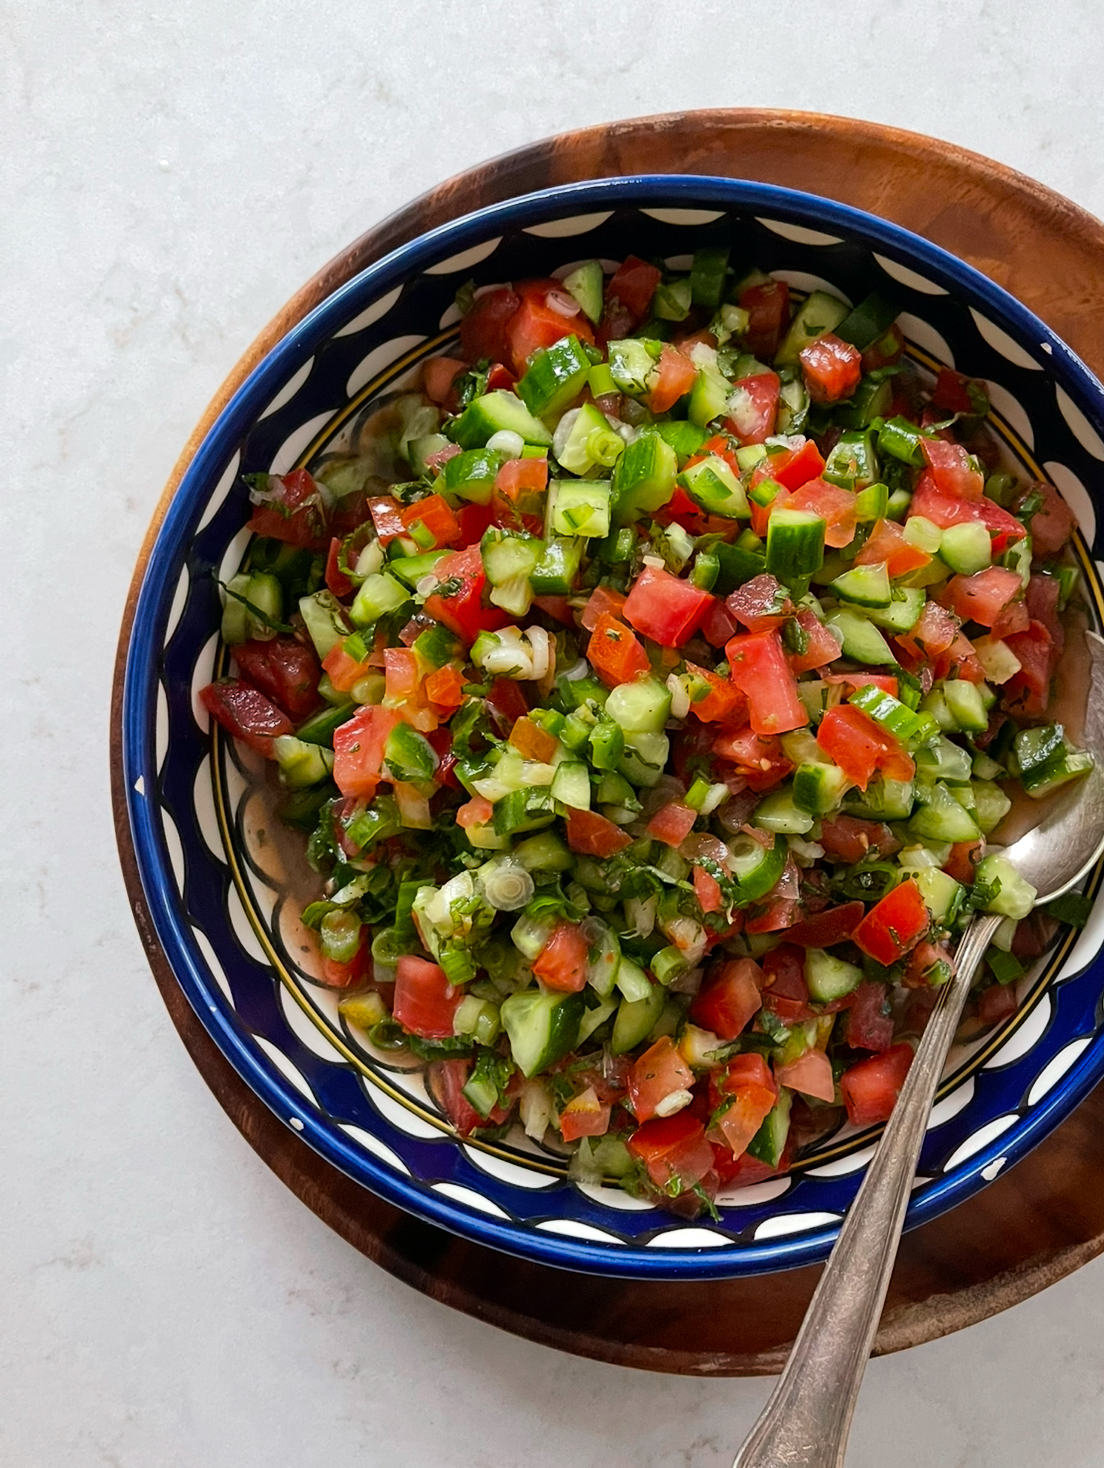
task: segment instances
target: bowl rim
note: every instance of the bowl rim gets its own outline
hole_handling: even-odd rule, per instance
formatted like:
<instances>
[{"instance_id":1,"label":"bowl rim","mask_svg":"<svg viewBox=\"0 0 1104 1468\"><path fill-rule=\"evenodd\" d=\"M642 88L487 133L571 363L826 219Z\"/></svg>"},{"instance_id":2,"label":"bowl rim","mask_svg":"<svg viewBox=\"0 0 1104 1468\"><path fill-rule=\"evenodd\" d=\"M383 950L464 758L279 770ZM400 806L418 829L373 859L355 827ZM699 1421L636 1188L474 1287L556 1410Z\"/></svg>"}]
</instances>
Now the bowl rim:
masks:
<instances>
[{"instance_id":1,"label":"bowl rim","mask_svg":"<svg viewBox=\"0 0 1104 1468\"><path fill-rule=\"evenodd\" d=\"M405 1182L305 1106L302 1098L212 999L189 932L170 901L171 864L144 790L157 788L152 738L156 659L169 606L161 590L205 506L198 493L212 485L242 436L300 364L355 313L446 253L454 255L502 230L592 207L730 208L759 213L809 228L832 227L874 246L907 268L919 265L947 281L946 289L979 300L1033 348L1048 353L1047 371L1094 425L1104 422L1104 387L1078 356L1030 310L976 268L920 235L853 206L797 189L714 175L636 173L559 185L491 204L430 229L362 269L316 305L269 349L219 411L180 478L159 525L152 526L123 670L121 762L127 810L139 873L153 927L172 972L206 1030L251 1090L307 1143L346 1174L406 1211L495 1249L563 1269L641 1279L724 1278L810 1263L826 1257L838 1224L760 1243L722 1245L706 1250L603 1245L505 1224ZM909 1229L935 1216L977 1190L983 1169L999 1155L1014 1163L1047 1134L1104 1073L1104 1037L1098 1037L1030 1115L928 1188L909 1210Z\"/></svg>"}]
</instances>

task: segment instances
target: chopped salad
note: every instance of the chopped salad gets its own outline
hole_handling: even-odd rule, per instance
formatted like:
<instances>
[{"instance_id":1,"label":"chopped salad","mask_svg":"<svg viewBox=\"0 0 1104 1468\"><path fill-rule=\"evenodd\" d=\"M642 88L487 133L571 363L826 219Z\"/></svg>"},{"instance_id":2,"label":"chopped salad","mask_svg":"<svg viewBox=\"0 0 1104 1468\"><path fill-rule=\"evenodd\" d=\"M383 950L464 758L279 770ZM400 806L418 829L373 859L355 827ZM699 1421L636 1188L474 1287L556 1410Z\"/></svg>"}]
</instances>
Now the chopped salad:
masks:
<instances>
[{"instance_id":1,"label":"chopped salad","mask_svg":"<svg viewBox=\"0 0 1104 1468\"><path fill-rule=\"evenodd\" d=\"M251 551L226 591L222 631L237 668L201 695L215 720L272 764L320 884L302 919L317 935L323 982L341 991L341 1012L379 1050L405 1050L426 1063L431 1090L458 1134L498 1135L516 1124L588 1181L611 1180L687 1215L711 1208L718 1190L784 1172L803 1145L846 1120L860 1128L888 1117L971 909L1004 915L970 1006L976 1023L995 1023L1016 1009L1015 984L1042 949L1054 918L1077 919L1077 898L1040 916L1032 889L986 841L1021 793L1037 800L1091 767L1049 708L1079 574L1066 550L1074 520L1050 483L1022 483L1000 460L984 384L911 364L893 303L875 294L854 307L822 290L798 300L782 279L733 269L725 249L702 248L684 274L630 256L609 276L592 260L555 277L462 293L458 347L425 363L421 390L398 395L372 418L370 440L282 476L254 476Z\"/></svg>"}]
</instances>

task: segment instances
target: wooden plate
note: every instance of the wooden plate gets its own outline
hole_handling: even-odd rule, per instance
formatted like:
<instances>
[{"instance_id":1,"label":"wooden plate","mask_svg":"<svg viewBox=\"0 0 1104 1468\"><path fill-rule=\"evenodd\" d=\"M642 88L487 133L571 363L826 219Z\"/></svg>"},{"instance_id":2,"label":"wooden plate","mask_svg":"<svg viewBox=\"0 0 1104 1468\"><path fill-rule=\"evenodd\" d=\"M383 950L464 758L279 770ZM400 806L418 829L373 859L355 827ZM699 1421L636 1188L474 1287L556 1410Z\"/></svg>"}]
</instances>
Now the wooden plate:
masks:
<instances>
[{"instance_id":1,"label":"wooden plate","mask_svg":"<svg viewBox=\"0 0 1104 1468\"><path fill-rule=\"evenodd\" d=\"M314 305L368 264L419 233L480 206L541 188L587 178L639 173L689 172L749 178L825 195L891 219L962 257L1019 297L1104 376L1104 226L1068 201L992 161L928 138L871 124L807 113L735 110L667 115L566 134L504 156L448 181L364 235L316 275L263 331L217 393L172 473L143 545L124 617L113 692L112 784L117 842L135 919L168 1011L198 1069L239 1130L274 1171L316 1214L372 1260L424 1293L509 1331L581 1355L654 1370L709 1375L760 1374L779 1370L816 1283L817 1267L719 1283L644 1282L571 1275L488 1251L407 1216L360 1187L317 1156L248 1089L201 1026L174 978L149 921L127 822L121 765L122 674L138 586L165 508L206 431L252 368ZM1024 1161L960 1207L905 1235L875 1347L876 1355L937 1338L1018 1303L1104 1251L1104 1088L1098 1088L1069 1119Z\"/></svg>"}]
</instances>

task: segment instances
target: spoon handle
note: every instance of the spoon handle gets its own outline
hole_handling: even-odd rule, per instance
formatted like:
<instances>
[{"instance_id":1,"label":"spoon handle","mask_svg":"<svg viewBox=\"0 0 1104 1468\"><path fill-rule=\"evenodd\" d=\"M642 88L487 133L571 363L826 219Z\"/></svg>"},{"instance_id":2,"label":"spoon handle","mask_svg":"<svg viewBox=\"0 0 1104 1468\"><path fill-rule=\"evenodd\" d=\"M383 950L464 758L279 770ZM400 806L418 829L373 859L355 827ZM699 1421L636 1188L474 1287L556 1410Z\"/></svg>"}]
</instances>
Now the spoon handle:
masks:
<instances>
[{"instance_id":1,"label":"spoon handle","mask_svg":"<svg viewBox=\"0 0 1104 1468\"><path fill-rule=\"evenodd\" d=\"M898 1100L858 1194L849 1209L780 1378L734 1462L733 1468L842 1468L851 1421L891 1274L931 1106L975 971L1001 918L985 916L974 919L958 945L955 976L945 987L927 1025Z\"/></svg>"}]
</instances>

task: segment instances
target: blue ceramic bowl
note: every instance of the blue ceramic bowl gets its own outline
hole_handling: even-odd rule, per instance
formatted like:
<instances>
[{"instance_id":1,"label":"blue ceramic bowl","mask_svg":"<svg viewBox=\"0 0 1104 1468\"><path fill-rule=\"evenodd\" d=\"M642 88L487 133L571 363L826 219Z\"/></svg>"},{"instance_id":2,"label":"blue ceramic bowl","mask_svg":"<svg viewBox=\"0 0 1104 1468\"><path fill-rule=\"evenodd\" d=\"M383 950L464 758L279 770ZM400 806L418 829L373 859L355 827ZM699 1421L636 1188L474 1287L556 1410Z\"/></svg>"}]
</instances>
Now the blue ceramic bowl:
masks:
<instances>
[{"instance_id":1,"label":"blue ceramic bowl","mask_svg":"<svg viewBox=\"0 0 1104 1468\"><path fill-rule=\"evenodd\" d=\"M1081 524L1076 550L1096 617L1104 607L1097 567L1096 487L1104 473L1104 388L1040 321L981 274L916 235L835 202L770 186L717 178L657 176L578 183L492 206L428 233L362 272L307 316L270 352L231 400L197 451L164 518L146 565L125 670L123 759L134 846L157 938L201 1022L248 1085L305 1142L352 1178L410 1213L496 1249L567 1269L651 1279L724 1277L803 1264L825 1258L875 1142L874 1134L838 1134L824 1141L786 1177L720 1196L720 1222L686 1223L615 1190L570 1181L561 1159L519 1138L491 1145L457 1140L428 1096L419 1071L401 1068L340 1019L334 998L303 965L293 893L302 881L302 855L278 838L266 796L232 744L211 727L195 695L221 668L219 580L236 570L248 540L245 474L311 464L432 354L447 350L456 333L455 292L470 277L479 285L550 274L583 258L663 257L676 269L703 243L725 242L736 260L761 266L803 292L822 285L854 302L876 287L898 298L911 355L926 370L944 364L989 382L997 430L1027 475L1052 479ZM907 1222L912 1226L964 1200L1047 1135L1104 1074L1103 903L1080 934L1065 933L1023 983L1017 1016L953 1054L928 1132ZM1085 884L1096 895L1100 869Z\"/></svg>"}]
</instances>

